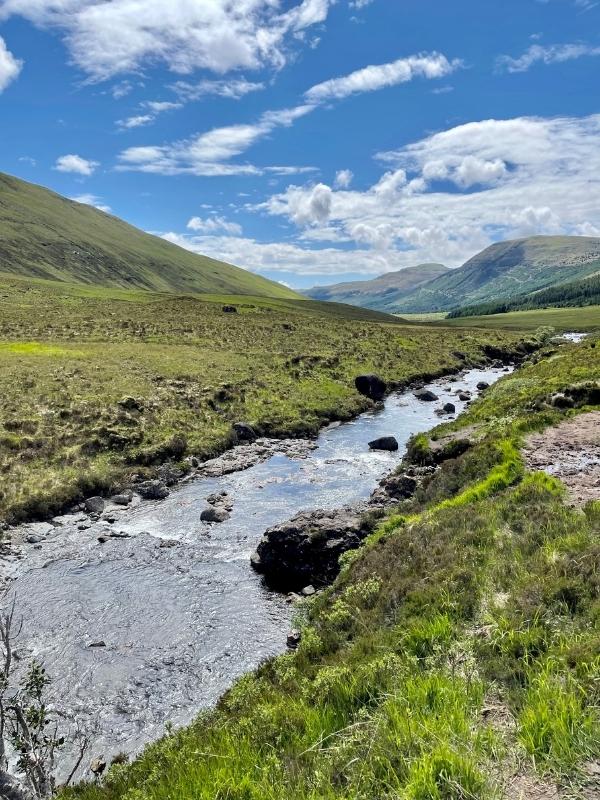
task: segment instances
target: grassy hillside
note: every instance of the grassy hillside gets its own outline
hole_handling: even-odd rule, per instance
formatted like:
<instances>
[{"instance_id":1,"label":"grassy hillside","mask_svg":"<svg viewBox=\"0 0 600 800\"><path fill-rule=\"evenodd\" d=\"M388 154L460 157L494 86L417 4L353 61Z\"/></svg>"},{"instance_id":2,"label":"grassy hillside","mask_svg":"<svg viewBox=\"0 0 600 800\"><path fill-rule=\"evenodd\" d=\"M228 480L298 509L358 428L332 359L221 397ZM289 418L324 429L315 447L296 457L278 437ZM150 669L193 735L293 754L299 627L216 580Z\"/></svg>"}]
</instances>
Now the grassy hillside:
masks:
<instances>
[{"instance_id":1,"label":"grassy hillside","mask_svg":"<svg viewBox=\"0 0 600 800\"><path fill-rule=\"evenodd\" d=\"M539 236L495 244L474 257L461 267L437 278L401 299L393 309L399 313L442 311L484 303L505 302L516 296L586 277L600 271L600 239L589 237L552 237Z\"/></svg>"},{"instance_id":2,"label":"grassy hillside","mask_svg":"<svg viewBox=\"0 0 600 800\"><path fill-rule=\"evenodd\" d=\"M236 684L215 710L202 714L193 726L166 736L130 765L114 765L101 785L83 785L64 794L75 800L395 800L516 800L522 798L585 800L598 796L599 711L600 505L594 502L581 511L571 506L560 483L542 473L527 473L519 449L525 434L563 420L566 413L536 403L548 393L585 380L600 380L599 348L589 342L578 346L565 345L559 353L531 365L493 387L450 429L471 442L465 454L453 459L450 449L439 470L391 517L383 521L362 549L344 558L343 571L333 587L303 605L302 641L297 651L272 660ZM423 434L413 441L408 460L417 465L432 459L429 440Z\"/></svg>"},{"instance_id":3,"label":"grassy hillside","mask_svg":"<svg viewBox=\"0 0 600 800\"><path fill-rule=\"evenodd\" d=\"M386 311L394 309L398 302L408 293L436 278L448 272L448 268L440 264L423 264L414 267L394 272L387 273L371 280L342 283L325 286L318 286L303 292L306 296L319 300L346 303Z\"/></svg>"},{"instance_id":4,"label":"grassy hillside","mask_svg":"<svg viewBox=\"0 0 600 800\"><path fill-rule=\"evenodd\" d=\"M549 307L563 308L572 307L597 306L600 302L600 273L588 278L563 284L529 294L518 296L514 300L498 303L491 303L461 308L450 313L449 318L505 313L512 311L541 309Z\"/></svg>"},{"instance_id":5,"label":"grassy hillside","mask_svg":"<svg viewBox=\"0 0 600 800\"><path fill-rule=\"evenodd\" d=\"M481 359L481 344L487 341L510 345L520 338L520 333L431 329L404 325L395 318L359 308L300 300L223 296L178 296L12 279L0 280L0 469L4 478L0 490L0 516L45 515L80 495L107 492L127 481L129 474L146 471L167 458L181 458L182 451L204 457L219 453L231 443L231 423L245 419L270 435L314 433L326 420L346 418L369 405L354 389L353 380L358 373L376 371L388 379L404 380L422 373L443 371L460 363L454 351ZM132 413L118 403L125 396L134 397L141 410ZM223 304L235 304L239 313L223 313Z\"/></svg>"},{"instance_id":6,"label":"grassy hillside","mask_svg":"<svg viewBox=\"0 0 600 800\"><path fill-rule=\"evenodd\" d=\"M516 330L534 330L540 327L547 326L555 327L557 331L589 331L600 330L600 305L580 308L560 308L538 309L472 317L446 318L435 323L445 327L480 328Z\"/></svg>"},{"instance_id":7,"label":"grassy hillside","mask_svg":"<svg viewBox=\"0 0 600 800\"><path fill-rule=\"evenodd\" d=\"M158 237L149 235L114 217L89 206L74 202L43 188L0 173L0 272L10 274L94 285L143 289L166 292L251 294L272 297L298 297L294 291L249 272L213 259L191 253Z\"/></svg>"}]
</instances>

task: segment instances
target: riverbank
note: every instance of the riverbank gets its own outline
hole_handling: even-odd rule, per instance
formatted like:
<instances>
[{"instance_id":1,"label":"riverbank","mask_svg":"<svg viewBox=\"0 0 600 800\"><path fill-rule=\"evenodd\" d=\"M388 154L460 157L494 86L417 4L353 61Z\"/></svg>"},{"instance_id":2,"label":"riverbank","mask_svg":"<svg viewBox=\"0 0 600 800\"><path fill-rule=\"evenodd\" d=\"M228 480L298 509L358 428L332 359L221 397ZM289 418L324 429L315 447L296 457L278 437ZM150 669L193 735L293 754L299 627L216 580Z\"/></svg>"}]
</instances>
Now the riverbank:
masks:
<instances>
[{"instance_id":1,"label":"riverbank","mask_svg":"<svg viewBox=\"0 0 600 800\"><path fill-rule=\"evenodd\" d=\"M3 283L3 340L0 344L0 469L4 477L0 498L0 518L13 522L29 519L44 520L93 495L109 496L139 479L153 478L159 465L170 461L184 469L187 455L204 461L222 453L233 445L232 424L242 421L252 424L262 436L277 438L314 436L328 421L349 419L370 407L370 401L356 393L353 378L362 373L378 373L394 388L420 377L435 376L486 361L489 353L516 353L524 336L518 332L444 329L411 325L362 310L301 301L296 303L255 298L168 298L149 294L54 285L51 289L16 281ZM224 313L225 301L238 312Z\"/></svg>"},{"instance_id":2,"label":"riverbank","mask_svg":"<svg viewBox=\"0 0 600 800\"><path fill-rule=\"evenodd\" d=\"M344 569L333 586L309 602L298 651L270 661L237 683L215 710L202 715L195 724L150 747L132 765L113 766L103 786L81 786L66 794L88 800L139 800L239 798L265 800L400 796L416 800L428 798L548 796L588 798L598 791L597 605L598 601L598 504L579 510L565 506L562 486L542 473L527 474L519 449L526 434L586 411L588 406L563 410L551 404L555 394L584 381L597 382L600 376L596 342L591 340L578 345L566 345L493 386L461 419L433 432L433 438L467 430L473 445L459 457L447 460L423 487L371 535L363 548L344 558ZM409 450L416 464L428 460L431 443L421 436Z\"/></svg>"}]
</instances>

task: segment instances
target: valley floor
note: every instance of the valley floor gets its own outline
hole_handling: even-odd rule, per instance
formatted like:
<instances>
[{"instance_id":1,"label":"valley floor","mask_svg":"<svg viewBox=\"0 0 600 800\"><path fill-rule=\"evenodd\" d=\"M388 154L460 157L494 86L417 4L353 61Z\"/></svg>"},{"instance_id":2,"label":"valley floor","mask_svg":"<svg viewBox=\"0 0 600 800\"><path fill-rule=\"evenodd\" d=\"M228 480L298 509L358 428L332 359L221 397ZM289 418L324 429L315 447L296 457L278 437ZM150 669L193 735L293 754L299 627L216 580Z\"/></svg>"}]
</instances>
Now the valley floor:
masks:
<instances>
[{"instance_id":1,"label":"valley floor","mask_svg":"<svg viewBox=\"0 0 600 800\"><path fill-rule=\"evenodd\" d=\"M522 337L522 332L453 330L405 325L377 312L304 300L268 300L250 297L178 296L80 286L5 277L0 280L0 470L3 478L0 490L0 519L46 518L89 495L112 493L137 476L145 476L166 460L178 461L190 454L202 459L219 454L232 444L232 423L245 420L266 436L312 435L327 421L350 418L371 405L353 389L356 374L375 372L401 384L419 376L439 375L470 363L481 363L485 344L511 352Z\"/></svg>"},{"instance_id":2,"label":"valley floor","mask_svg":"<svg viewBox=\"0 0 600 800\"><path fill-rule=\"evenodd\" d=\"M113 765L102 785L82 785L66 792L65 797L91 800L387 800L588 799L600 794L600 694L600 504L597 498L581 507L573 506L562 483L545 472L530 471L521 452L527 437L560 425L585 425L586 415L600 410L600 361L595 338L554 348L495 385L458 420L412 440L406 459L414 465L440 464L438 469L380 525L361 549L344 558L343 570L334 585L304 604L301 642L296 652L271 660L236 684L215 710L202 715L196 723L157 742L131 765ZM574 407L560 410L553 398L565 389Z\"/></svg>"}]
</instances>

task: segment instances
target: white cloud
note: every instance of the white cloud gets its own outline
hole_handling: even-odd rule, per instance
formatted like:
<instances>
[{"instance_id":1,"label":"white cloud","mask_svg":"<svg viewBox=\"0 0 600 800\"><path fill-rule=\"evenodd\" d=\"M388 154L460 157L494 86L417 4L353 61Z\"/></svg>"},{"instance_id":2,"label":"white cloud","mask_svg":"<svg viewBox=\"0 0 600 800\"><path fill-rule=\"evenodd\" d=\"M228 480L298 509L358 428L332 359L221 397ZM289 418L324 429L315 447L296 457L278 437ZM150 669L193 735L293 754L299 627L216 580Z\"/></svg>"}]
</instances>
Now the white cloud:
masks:
<instances>
[{"instance_id":1,"label":"white cloud","mask_svg":"<svg viewBox=\"0 0 600 800\"><path fill-rule=\"evenodd\" d=\"M108 205L104 204L100 198L93 194L86 193L70 198L74 201L86 205L92 206L106 213L111 213L112 209Z\"/></svg>"},{"instance_id":2,"label":"white cloud","mask_svg":"<svg viewBox=\"0 0 600 800\"><path fill-rule=\"evenodd\" d=\"M76 173L85 176L91 176L99 165L99 162L85 159L78 155L72 154L68 154L58 158L53 169L63 172L70 173Z\"/></svg>"},{"instance_id":3,"label":"white cloud","mask_svg":"<svg viewBox=\"0 0 600 800\"><path fill-rule=\"evenodd\" d=\"M22 68L23 62L19 60L9 51L3 38L0 35L0 94L14 80L17 78Z\"/></svg>"},{"instance_id":4,"label":"white cloud","mask_svg":"<svg viewBox=\"0 0 600 800\"><path fill-rule=\"evenodd\" d=\"M149 113L145 113L131 116L127 118L117 121L117 126L123 129L131 129L148 125L152 123L156 120L157 116L165 112L181 108L182 104L177 102L163 101L145 101L142 105L143 108L148 110Z\"/></svg>"},{"instance_id":5,"label":"white cloud","mask_svg":"<svg viewBox=\"0 0 600 800\"><path fill-rule=\"evenodd\" d=\"M280 66L286 61L286 51L294 35L326 19L332 0L303 0L282 14L277 0L181 0L166 2L162 0L0 0L0 20L18 14L38 25L61 29L74 62L94 79L103 80L124 72L133 72L149 64L162 62L174 73L188 74L197 69L206 69L222 74L239 68L254 69L267 65Z\"/></svg>"},{"instance_id":6,"label":"white cloud","mask_svg":"<svg viewBox=\"0 0 600 800\"><path fill-rule=\"evenodd\" d=\"M368 92L410 81L417 77L432 79L444 77L459 68L461 62L455 60L451 62L443 54L435 53L429 53L399 59L393 62L379 65L371 65L351 73L345 76L325 81L310 88L304 95L309 102L318 103L334 99L341 99L356 93Z\"/></svg>"},{"instance_id":7,"label":"white cloud","mask_svg":"<svg viewBox=\"0 0 600 800\"><path fill-rule=\"evenodd\" d=\"M367 191L335 190L322 185L293 186L253 208L283 218L300 227L300 240L344 243L344 248L330 247L289 254L291 271L302 269L317 273L322 260L325 272L373 274L429 261L441 261L454 267L494 241L536 234L591 234L600 228L600 114L582 118L523 118L475 122L456 127L379 156L390 168ZM326 198L322 213L315 203L315 197ZM337 267L332 253L338 252ZM286 271L284 259L279 269Z\"/></svg>"},{"instance_id":8,"label":"white cloud","mask_svg":"<svg viewBox=\"0 0 600 800\"><path fill-rule=\"evenodd\" d=\"M148 146L128 148L120 154L120 168L171 175L185 173L210 176L215 175L260 174L263 170L248 164L232 164L224 163L241 154L279 127L288 127L297 119L312 111L313 107L309 105L301 105L294 108L265 112L255 124L239 124L212 129L193 138L163 146ZM264 167L268 171L289 174L298 172L298 167Z\"/></svg>"},{"instance_id":9,"label":"white cloud","mask_svg":"<svg viewBox=\"0 0 600 800\"><path fill-rule=\"evenodd\" d=\"M260 82L253 82L243 79L221 80L203 80L196 83L191 83L184 81L179 81L173 84L172 88L184 101L191 101L199 99L206 96L218 96L237 100L252 92L258 91L264 89L264 83Z\"/></svg>"},{"instance_id":10,"label":"white cloud","mask_svg":"<svg viewBox=\"0 0 600 800\"><path fill-rule=\"evenodd\" d=\"M236 223L228 221L222 217L211 217L204 219L196 216L191 218L187 224L188 229L198 233L215 233L221 231L229 235L241 235L242 229L240 225Z\"/></svg>"},{"instance_id":11,"label":"white cloud","mask_svg":"<svg viewBox=\"0 0 600 800\"><path fill-rule=\"evenodd\" d=\"M155 116L152 114L144 114L142 115L136 115L117 121L117 126L123 129L131 129L147 125L151 123L155 120Z\"/></svg>"},{"instance_id":12,"label":"white cloud","mask_svg":"<svg viewBox=\"0 0 600 800\"><path fill-rule=\"evenodd\" d=\"M530 46L528 50L520 56L516 58L505 55L500 57L497 61L497 67L512 73L525 72L535 64L540 62L547 65L557 63L561 63L587 56L600 56L600 47L594 47L589 45L577 44L564 44L547 46L537 45Z\"/></svg>"},{"instance_id":13,"label":"white cloud","mask_svg":"<svg viewBox=\"0 0 600 800\"><path fill-rule=\"evenodd\" d=\"M354 176L353 175L352 171L348 169L344 169L337 172L335 178L335 184L336 188L348 188L350 185Z\"/></svg>"}]
</instances>

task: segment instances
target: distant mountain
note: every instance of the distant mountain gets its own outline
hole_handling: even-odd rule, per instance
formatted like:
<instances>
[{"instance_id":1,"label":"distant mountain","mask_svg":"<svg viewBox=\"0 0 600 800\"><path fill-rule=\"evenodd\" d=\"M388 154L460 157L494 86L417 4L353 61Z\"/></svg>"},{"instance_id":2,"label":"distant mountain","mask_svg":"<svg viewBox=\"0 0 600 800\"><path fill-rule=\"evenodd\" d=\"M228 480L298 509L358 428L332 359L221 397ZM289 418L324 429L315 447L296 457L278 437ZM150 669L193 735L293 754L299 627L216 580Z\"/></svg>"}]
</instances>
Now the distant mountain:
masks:
<instances>
[{"instance_id":1,"label":"distant mountain","mask_svg":"<svg viewBox=\"0 0 600 800\"><path fill-rule=\"evenodd\" d=\"M403 270L387 273L371 280L342 283L324 286L317 286L305 291L304 294L314 299L355 305L385 311L395 308L404 296L418 288L449 272L448 268L440 264L423 264L418 266L407 268Z\"/></svg>"},{"instance_id":2,"label":"distant mountain","mask_svg":"<svg viewBox=\"0 0 600 800\"><path fill-rule=\"evenodd\" d=\"M0 173L0 273L110 287L137 288L164 292L246 294L280 298L300 298L297 293L281 285L242 269L208 257L194 254L162 239L145 233L117 218L89 206L72 201L46 189Z\"/></svg>"},{"instance_id":3,"label":"distant mountain","mask_svg":"<svg viewBox=\"0 0 600 800\"><path fill-rule=\"evenodd\" d=\"M565 236L538 236L494 244L465 263L462 267L448 272L399 299L392 309L398 313L447 311L462 307L491 303L504 303L518 296L585 278L600 270L600 238Z\"/></svg>"}]
</instances>

